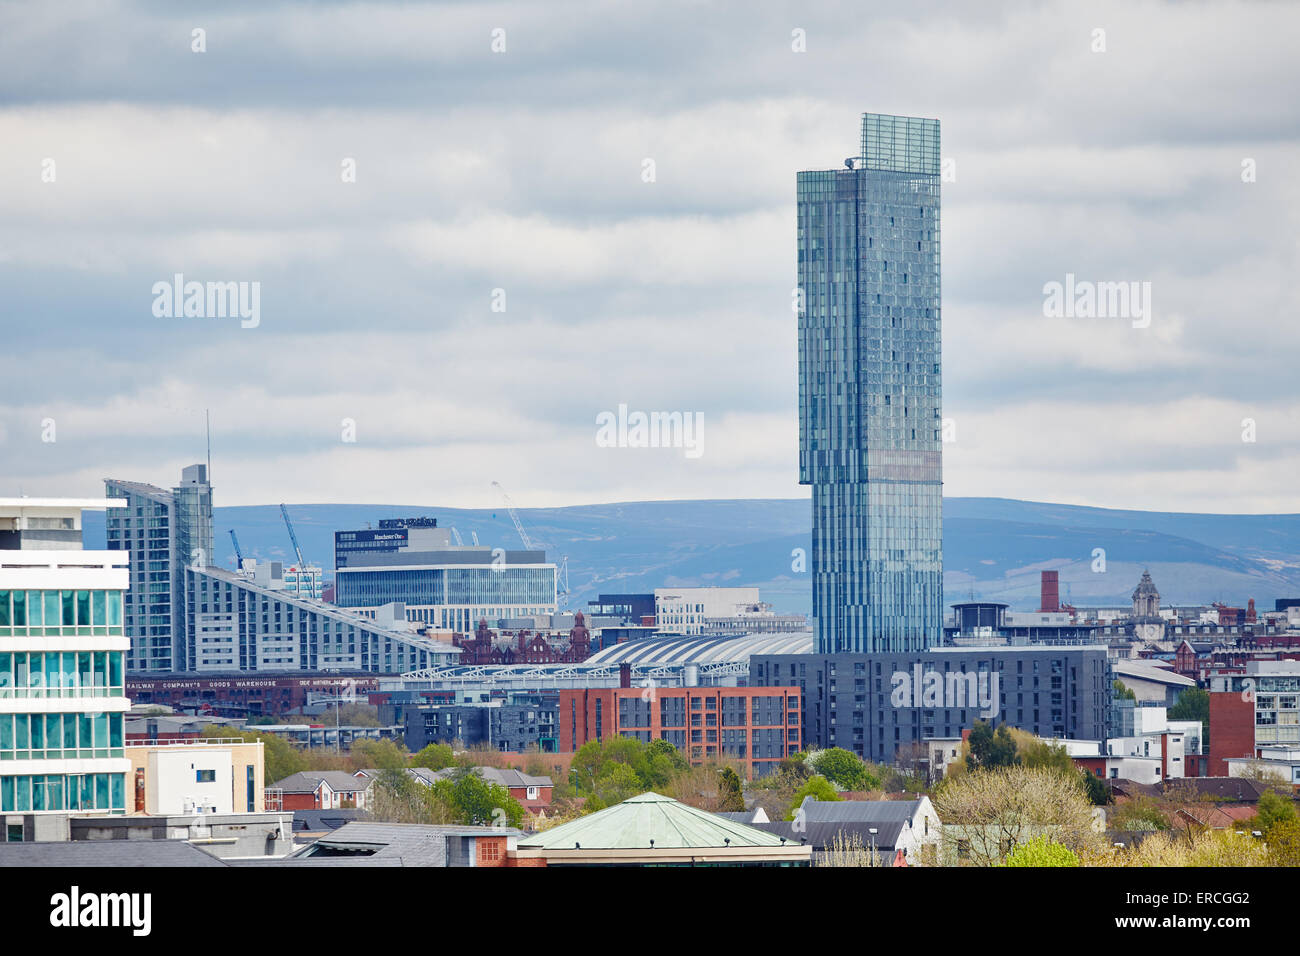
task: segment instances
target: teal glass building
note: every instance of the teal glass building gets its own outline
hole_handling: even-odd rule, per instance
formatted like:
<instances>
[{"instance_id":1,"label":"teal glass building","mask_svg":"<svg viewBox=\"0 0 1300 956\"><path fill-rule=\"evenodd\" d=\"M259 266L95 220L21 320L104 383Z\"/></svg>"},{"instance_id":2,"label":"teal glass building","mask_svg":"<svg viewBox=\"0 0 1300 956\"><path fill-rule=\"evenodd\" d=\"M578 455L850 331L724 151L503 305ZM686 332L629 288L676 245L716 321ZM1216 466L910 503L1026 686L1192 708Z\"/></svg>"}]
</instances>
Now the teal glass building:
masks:
<instances>
[{"instance_id":1,"label":"teal glass building","mask_svg":"<svg viewBox=\"0 0 1300 956\"><path fill-rule=\"evenodd\" d=\"M797 179L800 483L812 486L812 605L817 649L819 653L913 651L942 642L941 309L940 256L940 133L938 120L864 113L860 153L835 170L799 172Z\"/></svg>"}]
</instances>

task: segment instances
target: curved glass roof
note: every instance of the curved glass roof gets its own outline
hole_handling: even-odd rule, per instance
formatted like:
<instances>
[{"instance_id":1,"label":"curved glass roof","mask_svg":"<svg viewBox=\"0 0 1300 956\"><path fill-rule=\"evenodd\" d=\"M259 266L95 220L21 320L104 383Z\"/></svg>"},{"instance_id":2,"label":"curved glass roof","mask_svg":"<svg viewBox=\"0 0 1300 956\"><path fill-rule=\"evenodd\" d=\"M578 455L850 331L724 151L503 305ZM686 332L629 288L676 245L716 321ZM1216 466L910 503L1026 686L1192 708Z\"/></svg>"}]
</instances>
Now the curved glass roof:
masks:
<instances>
[{"instance_id":1,"label":"curved glass roof","mask_svg":"<svg viewBox=\"0 0 1300 956\"><path fill-rule=\"evenodd\" d=\"M813 637L810 631L723 637L679 637L639 639L603 649L590 657L583 663L604 665L627 663L642 665L697 664L746 662L752 654L809 654L813 652Z\"/></svg>"}]
</instances>

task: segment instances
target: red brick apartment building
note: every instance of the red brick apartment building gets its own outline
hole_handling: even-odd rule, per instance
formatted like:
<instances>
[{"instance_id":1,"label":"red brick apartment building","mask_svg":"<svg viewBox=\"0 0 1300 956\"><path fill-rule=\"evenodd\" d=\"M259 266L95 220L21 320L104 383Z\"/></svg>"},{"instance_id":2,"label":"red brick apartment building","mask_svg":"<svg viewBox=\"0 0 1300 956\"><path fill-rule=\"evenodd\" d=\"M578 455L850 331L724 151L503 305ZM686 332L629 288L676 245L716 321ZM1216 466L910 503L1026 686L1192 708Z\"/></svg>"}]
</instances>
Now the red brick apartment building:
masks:
<instances>
[{"instance_id":1,"label":"red brick apartment building","mask_svg":"<svg viewBox=\"0 0 1300 956\"><path fill-rule=\"evenodd\" d=\"M750 779L773 770L782 758L798 751L801 743L800 692L797 687L659 687L653 688L596 688L560 690L559 749L569 753L591 740L602 741L618 735L637 738L645 742L662 738L674 744L693 764L728 756L743 763Z\"/></svg>"}]
</instances>

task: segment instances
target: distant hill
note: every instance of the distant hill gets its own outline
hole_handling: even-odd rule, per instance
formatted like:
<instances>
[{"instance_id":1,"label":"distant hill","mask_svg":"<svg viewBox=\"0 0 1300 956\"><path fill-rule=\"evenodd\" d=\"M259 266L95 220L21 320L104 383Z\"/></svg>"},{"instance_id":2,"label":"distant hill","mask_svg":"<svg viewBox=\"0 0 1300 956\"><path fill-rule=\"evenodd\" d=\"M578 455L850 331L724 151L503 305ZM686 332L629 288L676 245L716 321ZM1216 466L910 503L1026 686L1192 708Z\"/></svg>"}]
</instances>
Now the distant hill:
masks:
<instances>
[{"instance_id":1,"label":"distant hill","mask_svg":"<svg viewBox=\"0 0 1300 956\"><path fill-rule=\"evenodd\" d=\"M1006 601L1015 609L1036 609L1040 569L1058 569L1062 595L1077 605L1127 605L1144 568L1149 568L1165 603L1192 604L1218 600L1241 606L1252 596L1261 610L1271 608L1276 597L1300 596L1300 515L1218 515L1125 511L992 498L948 498L944 505L945 593L948 602L976 598ZM568 555L572 607L580 607L601 592L648 591L656 586L757 585L778 610L808 614L811 602L808 575L792 571L793 551L810 547L810 505L806 498L638 502L518 511L529 535L555 558ZM518 537L506 512L418 506L320 505L289 505L307 559L333 569L333 530L363 527L380 519L424 514L437 517L440 526L455 526L468 544L474 532L484 545L518 547ZM291 561L291 547L277 505L216 508L217 564L235 566L229 531L233 526L246 557ZM103 543L103 513L85 512L87 546ZM1106 572L1093 572L1093 551L1105 549Z\"/></svg>"}]
</instances>

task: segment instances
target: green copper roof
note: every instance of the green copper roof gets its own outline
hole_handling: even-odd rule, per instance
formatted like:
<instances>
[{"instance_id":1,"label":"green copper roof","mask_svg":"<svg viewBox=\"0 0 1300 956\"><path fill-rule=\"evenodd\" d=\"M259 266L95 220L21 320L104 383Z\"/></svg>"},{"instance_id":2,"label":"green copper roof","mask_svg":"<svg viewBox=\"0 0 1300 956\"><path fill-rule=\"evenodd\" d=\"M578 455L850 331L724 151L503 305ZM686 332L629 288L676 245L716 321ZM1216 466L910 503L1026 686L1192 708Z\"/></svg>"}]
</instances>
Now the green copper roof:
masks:
<instances>
[{"instance_id":1,"label":"green copper roof","mask_svg":"<svg viewBox=\"0 0 1300 956\"><path fill-rule=\"evenodd\" d=\"M541 848L549 850L575 849L575 843L584 850L609 849L649 849L652 841L655 849L688 848L709 848L782 846L782 839L777 835L706 812L653 792L648 792L616 805L532 836L519 838L518 848Z\"/></svg>"}]
</instances>

